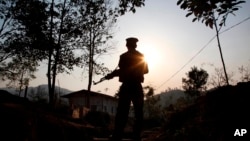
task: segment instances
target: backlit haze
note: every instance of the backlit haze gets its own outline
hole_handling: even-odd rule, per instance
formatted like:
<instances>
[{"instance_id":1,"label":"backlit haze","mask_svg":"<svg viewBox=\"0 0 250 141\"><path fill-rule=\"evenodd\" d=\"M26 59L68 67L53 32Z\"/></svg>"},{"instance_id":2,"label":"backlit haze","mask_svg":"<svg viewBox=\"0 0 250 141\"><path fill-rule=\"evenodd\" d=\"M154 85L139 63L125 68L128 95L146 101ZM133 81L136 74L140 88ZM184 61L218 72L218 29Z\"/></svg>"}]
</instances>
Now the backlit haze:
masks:
<instances>
[{"instance_id":1,"label":"backlit haze","mask_svg":"<svg viewBox=\"0 0 250 141\"><path fill-rule=\"evenodd\" d=\"M125 40L128 37L137 37L139 41L136 48L145 55L149 65L149 73L145 75L145 80L143 85L150 85L155 88L157 94L169 88L181 88L182 84L182 78L186 77L186 73L191 70L191 67L196 66L205 70L210 74L214 73L215 67L222 68L222 64L216 38L209 42L215 35L216 31L206 27L204 23L198 22L192 22L192 17L184 17L188 12L183 10L178 6L176 4L177 0L146 0L145 6L137 9L136 13L128 13L124 16L118 18L117 27L113 30L114 34L114 38L111 43L114 45L114 50L111 50L110 55L102 56L101 60L104 60L105 65L112 70L118 65L119 55L126 51ZM224 59L228 74L234 72L234 79L237 79L238 68L243 65L250 69L250 20L244 20L250 17L250 1L246 1L239 10L235 12L235 15L229 15L226 22L226 26L221 29L221 31L228 30L219 35ZM70 74L61 74L57 76L57 81L56 85L70 90L75 91L83 89L87 89L88 78L83 73L83 69L77 68ZM118 90L121 84L116 77L114 79L105 81L97 85L92 85L92 91L96 91L105 93L109 95L114 95ZM42 84L47 84L47 76L46 78L47 68L46 63L42 64L37 73L37 78L31 81L31 86L36 86ZM93 80L97 81L103 76L94 76Z\"/></svg>"}]
</instances>

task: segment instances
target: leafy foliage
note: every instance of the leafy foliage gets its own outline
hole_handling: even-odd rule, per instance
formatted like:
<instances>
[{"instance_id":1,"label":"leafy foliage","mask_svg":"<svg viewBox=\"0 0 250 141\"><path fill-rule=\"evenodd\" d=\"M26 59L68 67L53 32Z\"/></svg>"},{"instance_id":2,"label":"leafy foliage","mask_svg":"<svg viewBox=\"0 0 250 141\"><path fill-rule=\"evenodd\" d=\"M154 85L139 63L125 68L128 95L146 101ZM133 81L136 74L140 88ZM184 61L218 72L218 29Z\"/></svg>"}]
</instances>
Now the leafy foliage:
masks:
<instances>
[{"instance_id":1,"label":"leafy foliage","mask_svg":"<svg viewBox=\"0 0 250 141\"><path fill-rule=\"evenodd\" d=\"M1 69L6 66L7 59L11 57L20 57L26 59L25 61L32 60L34 64L39 64L40 61L48 60L48 70L47 74L48 80L50 101L54 103L54 90L56 77L58 73L69 73L73 70L74 66L88 66L89 76L89 90L92 82L92 74L104 74L108 69L103 63L97 61L101 54L107 53L110 46L107 45L107 41L113 38L111 31L112 24L116 22L117 17L122 15L126 12L130 11L135 12L135 8L144 5L144 0L136 1L132 0L122 1L124 0L119 1L119 7L115 6L108 0L95 0L97 1L85 0L42 1L40 0L0 0L0 19L3 20L0 30L0 53ZM80 49L82 54L80 55L76 53ZM32 66L37 68L37 65Z\"/></svg>"},{"instance_id":2,"label":"leafy foliage","mask_svg":"<svg viewBox=\"0 0 250 141\"><path fill-rule=\"evenodd\" d=\"M119 0L119 5L118 10L119 8L119 13L122 15L124 15L126 12L131 11L134 13L136 12L136 7L140 7L144 6L144 4L145 0Z\"/></svg>"},{"instance_id":3,"label":"leafy foliage","mask_svg":"<svg viewBox=\"0 0 250 141\"><path fill-rule=\"evenodd\" d=\"M226 17L227 19L228 14L234 14L234 12L238 10L240 7L239 5L246 2L243 0L178 0L177 5L179 5L181 9L189 11L188 12L186 15L186 17L192 15L194 16L193 21L194 22L198 20L199 21L201 20L202 23L205 23L205 25L211 27L209 28L213 28L215 18L215 14L218 14L218 19L220 15L222 18L219 25L221 25L219 26L225 25Z\"/></svg>"},{"instance_id":4,"label":"leafy foliage","mask_svg":"<svg viewBox=\"0 0 250 141\"><path fill-rule=\"evenodd\" d=\"M77 13L74 14L75 18L75 24L78 25L75 30L76 32L74 33L76 40L74 44L76 48L80 49L84 53L81 55L82 59L82 65L87 68L89 78L92 79L92 74L96 74L98 75L102 74L104 75L109 69L105 67L103 63L99 61L100 56L105 55L112 47L108 45L108 41L113 38L112 28L113 28L117 18L117 10L111 7L112 3L108 0L104 1L100 0L94 2L90 0L77 0L74 4L77 9Z\"/></svg>"},{"instance_id":5,"label":"leafy foliage","mask_svg":"<svg viewBox=\"0 0 250 141\"><path fill-rule=\"evenodd\" d=\"M192 97L195 97L200 95L203 90L206 90L205 84L207 83L208 75L208 73L204 70L202 69L198 70L195 66L191 68L191 72L190 70L186 75L187 75L187 78L182 78L183 88L187 94L188 94Z\"/></svg>"},{"instance_id":6,"label":"leafy foliage","mask_svg":"<svg viewBox=\"0 0 250 141\"><path fill-rule=\"evenodd\" d=\"M8 87L15 88L18 92L19 90L19 96L21 92L25 87L29 86L29 83L31 80L36 78L34 74L37 70L36 68L38 65L36 61L32 60L28 60L19 56L20 57L13 58L12 61L8 62L7 64L3 64L3 65L0 72L1 79L4 81L5 80L9 80L8 84L7 85Z\"/></svg>"},{"instance_id":7,"label":"leafy foliage","mask_svg":"<svg viewBox=\"0 0 250 141\"><path fill-rule=\"evenodd\" d=\"M188 14L186 14L186 18L187 17L191 15L194 15L193 22L197 21L196 20L200 21L206 25L213 29L213 26L215 26L217 39L219 49L222 62L226 80L228 86L229 84L228 76L227 74L225 65L222 53L219 37L219 30L220 30L217 25L219 19L219 24L220 28L224 25L225 25L228 14L232 14L240 8L239 4L245 3L245 1L241 0L192 0L178 0L177 5L180 5L180 8L185 10L187 9L188 10Z\"/></svg>"}]
</instances>

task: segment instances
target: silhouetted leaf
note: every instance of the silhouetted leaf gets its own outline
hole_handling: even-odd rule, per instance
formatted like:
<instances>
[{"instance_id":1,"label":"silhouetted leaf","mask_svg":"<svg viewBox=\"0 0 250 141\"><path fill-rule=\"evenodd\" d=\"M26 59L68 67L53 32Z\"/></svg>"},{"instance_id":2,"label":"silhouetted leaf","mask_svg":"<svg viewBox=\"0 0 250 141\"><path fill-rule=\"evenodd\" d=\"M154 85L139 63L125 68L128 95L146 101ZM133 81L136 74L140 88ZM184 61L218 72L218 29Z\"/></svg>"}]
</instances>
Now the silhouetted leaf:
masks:
<instances>
[{"instance_id":1,"label":"silhouetted leaf","mask_svg":"<svg viewBox=\"0 0 250 141\"><path fill-rule=\"evenodd\" d=\"M189 16L192 15L192 12L191 12L187 14L186 15L187 18Z\"/></svg>"},{"instance_id":2,"label":"silhouetted leaf","mask_svg":"<svg viewBox=\"0 0 250 141\"><path fill-rule=\"evenodd\" d=\"M184 10L188 7L187 2L183 2L185 3L181 4L180 8L181 6L181 9L185 9Z\"/></svg>"},{"instance_id":3,"label":"silhouetted leaf","mask_svg":"<svg viewBox=\"0 0 250 141\"><path fill-rule=\"evenodd\" d=\"M181 4L183 0L178 0L177 3L177 5L180 5Z\"/></svg>"},{"instance_id":4,"label":"silhouetted leaf","mask_svg":"<svg viewBox=\"0 0 250 141\"><path fill-rule=\"evenodd\" d=\"M192 22L197 21L197 20L200 21L200 19L202 23L205 23L205 25L211 28L213 24L210 23L209 19L217 14L219 15L223 15L234 14L233 11L237 11L239 8L238 4L245 3L245 1L241 1L235 0L232 1L228 0L218 0L213 1L209 0L201 0L203 1L195 0L178 0L176 4L180 6L180 8L185 10L188 9L187 11L188 11L186 15L184 16L188 17L193 14L195 18L193 18ZM216 13L213 12L218 12ZM216 18L215 16L214 18ZM224 20L223 18L222 20Z\"/></svg>"},{"instance_id":5,"label":"silhouetted leaf","mask_svg":"<svg viewBox=\"0 0 250 141\"><path fill-rule=\"evenodd\" d=\"M191 21L194 22L198 19L196 18L195 18Z\"/></svg>"},{"instance_id":6,"label":"silhouetted leaf","mask_svg":"<svg viewBox=\"0 0 250 141\"><path fill-rule=\"evenodd\" d=\"M213 22L209 22L209 26L212 30L213 28Z\"/></svg>"},{"instance_id":7,"label":"silhouetted leaf","mask_svg":"<svg viewBox=\"0 0 250 141\"><path fill-rule=\"evenodd\" d=\"M236 11L240 8L234 8L231 10Z\"/></svg>"},{"instance_id":8,"label":"silhouetted leaf","mask_svg":"<svg viewBox=\"0 0 250 141\"><path fill-rule=\"evenodd\" d=\"M219 26L222 26L223 24L224 23L220 23Z\"/></svg>"}]
</instances>

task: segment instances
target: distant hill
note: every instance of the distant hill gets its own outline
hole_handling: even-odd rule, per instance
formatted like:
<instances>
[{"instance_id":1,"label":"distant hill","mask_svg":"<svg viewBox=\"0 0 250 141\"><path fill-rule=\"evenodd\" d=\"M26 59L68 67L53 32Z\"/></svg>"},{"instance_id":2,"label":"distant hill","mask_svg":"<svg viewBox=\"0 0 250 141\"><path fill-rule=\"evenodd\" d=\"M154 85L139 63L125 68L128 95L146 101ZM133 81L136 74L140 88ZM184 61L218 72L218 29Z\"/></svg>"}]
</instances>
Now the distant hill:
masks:
<instances>
[{"instance_id":1,"label":"distant hill","mask_svg":"<svg viewBox=\"0 0 250 141\"><path fill-rule=\"evenodd\" d=\"M157 97L160 97L160 100L158 104L162 106L162 107L166 107L170 105L170 104L174 104L178 99L185 96L184 92L182 90L174 89L176 90L172 90L158 94L154 95ZM29 100L33 100L32 99L36 94L38 95L41 94L42 98L48 98L48 86L47 84L43 84L35 87L29 87L28 89L27 96ZM55 85L55 90L60 96L68 94L72 92L74 92L73 91L63 88L56 86ZM14 95L18 95L18 91L17 91L13 88L0 88L0 90L4 90L9 92L10 93ZM24 97L24 92L23 90L20 96L20 97Z\"/></svg>"},{"instance_id":2,"label":"distant hill","mask_svg":"<svg viewBox=\"0 0 250 141\"><path fill-rule=\"evenodd\" d=\"M185 98L186 96L184 92L184 91L177 89L168 91L155 95L155 97L160 97L160 100L158 104L162 106L163 107L167 107L171 104L175 104L179 98L183 97Z\"/></svg>"},{"instance_id":3,"label":"distant hill","mask_svg":"<svg viewBox=\"0 0 250 141\"><path fill-rule=\"evenodd\" d=\"M29 87L27 93L27 97L30 101L31 100L36 96L41 96L41 98L43 98L47 99L48 97L48 85L46 84L41 84L43 85L39 85L35 87ZM73 91L71 91L67 89L56 86L55 87L55 92L61 96L72 92ZM18 91L17 91L13 88L0 88L0 90L4 90L9 92L10 93L14 95L18 95L19 94ZM23 90L20 96L20 97L24 97L24 92Z\"/></svg>"}]
</instances>

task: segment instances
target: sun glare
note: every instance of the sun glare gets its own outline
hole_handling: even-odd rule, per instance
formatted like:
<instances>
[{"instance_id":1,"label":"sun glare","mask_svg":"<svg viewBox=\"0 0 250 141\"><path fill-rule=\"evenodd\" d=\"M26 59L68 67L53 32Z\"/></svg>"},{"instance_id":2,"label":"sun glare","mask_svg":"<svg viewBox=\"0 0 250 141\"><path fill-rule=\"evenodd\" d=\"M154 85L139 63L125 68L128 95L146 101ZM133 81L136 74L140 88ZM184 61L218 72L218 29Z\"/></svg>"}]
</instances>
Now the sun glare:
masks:
<instances>
[{"instance_id":1,"label":"sun glare","mask_svg":"<svg viewBox=\"0 0 250 141\"><path fill-rule=\"evenodd\" d=\"M155 48L147 46L142 46L144 47L140 48L140 51L144 54L144 58L147 63L148 63L149 67L152 67L153 68L157 66L157 64L159 64L161 60L161 56L160 54Z\"/></svg>"}]
</instances>

